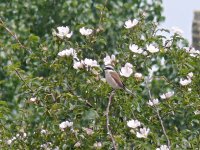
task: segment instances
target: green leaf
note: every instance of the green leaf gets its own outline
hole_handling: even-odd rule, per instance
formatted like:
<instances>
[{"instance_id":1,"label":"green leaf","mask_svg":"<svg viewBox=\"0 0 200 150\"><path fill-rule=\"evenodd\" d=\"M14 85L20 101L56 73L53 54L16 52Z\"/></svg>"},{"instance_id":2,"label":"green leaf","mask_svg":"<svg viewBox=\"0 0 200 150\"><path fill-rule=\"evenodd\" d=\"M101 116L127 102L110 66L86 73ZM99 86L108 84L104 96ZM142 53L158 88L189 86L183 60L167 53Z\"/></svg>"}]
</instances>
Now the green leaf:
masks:
<instances>
[{"instance_id":1,"label":"green leaf","mask_svg":"<svg viewBox=\"0 0 200 150\"><path fill-rule=\"evenodd\" d=\"M94 110L88 110L90 111L86 111L83 115L83 119L86 120L93 120L99 117L98 113Z\"/></svg>"},{"instance_id":2,"label":"green leaf","mask_svg":"<svg viewBox=\"0 0 200 150\"><path fill-rule=\"evenodd\" d=\"M1 105L7 106L7 102L6 101L2 101L1 99L0 104Z\"/></svg>"},{"instance_id":3,"label":"green leaf","mask_svg":"<svg viewBox=\"0 0 200 150\"><path fill-rule=\"evenodd\" d=\"M29 37L29 41L36 43L39 42L40 38L38 36L34 35L30 35Z\"/></svg>"},{"instance_id":4,"label":"green leaf","mask_svg":"<svg viewBox=\"0 0 200 150\"><path fill-rule=\"evenodd\" d=\"M12 49L16 50L20 49L20 44L18 43L14 44L12 44Z\"/></svg>"}]
</instances>

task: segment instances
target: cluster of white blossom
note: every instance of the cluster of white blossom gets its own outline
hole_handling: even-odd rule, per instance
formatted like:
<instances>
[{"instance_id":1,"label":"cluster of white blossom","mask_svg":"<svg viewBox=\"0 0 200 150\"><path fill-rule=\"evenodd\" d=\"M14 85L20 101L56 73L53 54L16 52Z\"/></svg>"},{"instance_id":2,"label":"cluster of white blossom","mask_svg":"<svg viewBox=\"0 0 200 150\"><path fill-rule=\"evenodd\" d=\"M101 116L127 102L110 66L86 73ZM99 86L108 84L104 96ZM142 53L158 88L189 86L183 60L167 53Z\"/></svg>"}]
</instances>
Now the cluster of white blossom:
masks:
<instances>
[{"instance_id":1,"label":"cluster of white blossom","mask_svg":"<svg viewBox=\"0 0 200 150\"><path fill-rule=\"evenodd\" d=\"M58 56L63 57L68 56L66 57L70 56L74 56L72 57L77 58L77 54L75 50L72 48L68 49L66 49L58 53Z\"/></svg>"},{"instance_id":2,"label":"cluster of white blossom","mask_svg":"<svg viewBox=\"0 0 200 150\"><path fill-rule=\"evenodd\" d=\"M59 26L61 27L57 27L58 32L57 33L54 29L53 34L53 35L59 37L61 39L67 38L71 38L71 37L73 34L72 30L70 33L70 30L68 26L63 27L65 26ZM82 35L87 36L91 35L93 32L93 30L88 28L83 27L79 29L79 31Z\"/></svg>"},{"instance_id":3,"label":"cluster of white blossom","mask_svg":"<svg viewBox=\"0 0 200 150\"><path fill-rule=\"evenodd\" d=\"M136 137L141 138L147 138L148 135L150 131L150 129L145 127L137 128L141 126L141 122L137 120L129 120L131 121L127 121L127 126L131 128L136 131ZM134 130L133 133L135 133Z\"/></svg>"},{"instance_id":4,"label":"cluster of white blossom","mask_svg":"<svg viewBox=\"0 0 200 150\"><path fill-rule=\"evenodd\" d=\"M16 134L16 136L14 136L10 139L5 142L9 145L10 145L14 142L12 141L18 140L16 139L23 140L27 137L27 134L25 132L21 132L21 133Z\"/></svg>"},{"instance_id":5,"label":"cluster of white blossom","mask_svg":"<svg viewBox=\"0 0 200 150\"><path fill-rule=\"evenodd\" d=\"M159 52L159 48L156 47L152 44L147 45L146 47L146 51L141 48L139 48L139 46L135 44L130 44L129 47L130 50L135 53L140 54L147 55L147 53L148 50L148 52L153 53Z\"/></svg>"},{"instance_id":6,"label":"cluster of white blossom","mask_svg":"<svg viewBox=\"0 0 200 150\"><path fill-rule=\"evenodd\" d=\"M149 53L154 53L159 52L159 49L153 45L151 44L149 45L147 45L146 49L147 47L147 51L151 52Z\"/></svg>"},{"instance_id":7,"label":"cluster of white blossom","mask_svg":"<svg viewBox=\"0 0 200 150\"><path fill-rule=\"evenodd\" d=\"M164 93L160 95L160 98L164 100L167 99L171 98L174 94L174 91L170 91L165 93ZM160 103L158 99L159 98L154 98L156 99L152 99L147 102L148 105L151 106L155 106L159 104Z\"/></svg>"},{"instance_id":8,"label":"cluster of white blossom","mask_svg":"<svg viewBox=\"0 0 200 150\"><path fill-rule=\"evenodd\" d=\"M132 28L137 25L139 21L136 19L130 20L130 19L126 21L125 20L125 24L124 27L128 29L131 28Z\"/></svg>"},{"instance_id":9,"label":"cluster of white blossom","mask_svg":"<svg viewBox=\"0 0 200 150\"><path fill-rule=\"evenodd\" d=\"M188 73L188 74L186 79L181 78L179 83L183 86L186 86L192 82L193 72L192 72Z\"/></svg>"},{"instance_id":10,"label":"cluster of white blossom","mask_svg":"<svg viewBox=\"0 0 200 150\"><path fill-rule=\"evenodd\" d=\"M103 60L105 65L110 65L114 64L114 63L116 60L115 55L110 55L112 56L107 55Z\"/></svg>"},{"instance_id":11,"label":"cluster of white blossom","mask_svg":"<svg viewBox=\"0 0 200 150\"><path fill-rule=\"evenodd\" d=\"M174 91L169 91L169 92L161 94L160 97L162 99L168 99L174 95Z\"/></svg>"},{"instance_id":12,"label":"cluster of white blossom","mask_svg":"<svg viewBox=\"0 0 200 150\"><path fill-rule=\"evenodd\" d=\"M83 27L79 29L79 31L82 35L87 36L91 35L93 31L92 29L88 29L84 27Z\"/></svg>"},{"instance_id":13,"label":"cluster of white blossom","mask_svg":"<svg viewBox=\"0 0 200 150\"><path fill-rule=\"evenodd\" d=\"M76 69L80 69L86 67L86 68L91 67L99 67L99 65L98 65L96 60L94 60L86 58L84 60L80 60L78 59L76 51L72 48L68 49L66 49L58 53L59 56L62 57L69 56L73 56L74 60L73 68Z\"/></svg>"},{"instance_id":14,"label":"cluster of white blossom","mask_svg":"<svg viewBox=\"0 0 200 150\"><path fill-rule=\"evenodd\" d=\"M68 127L72 127L73 126L73 122L65 121L59 124L59 129L60 127L61 131L63 131Z\"/></svg>"},{"instance_id":15,"label":"cluster of white blossom","mask_svg":"<svg viewBox=\"0 0 200 150\"><path fill-rule=\"evenodd\" d=\"M87 69L91 67L99 67L99 66L96 60L92 60L92 59L85 58L84 60L76 61L75 59L73 66L74 70L75 69L87 68Z\"/></svg>"},{"instance_id":16,"label":"cluster of white blossom","mask_svg":"<svg viewBox=\"0 0 200 150\"><path fill-rule=\"evenodd\" d=\"M191 47L184 47L185 51L191 55L189 56L195 57L200 56L200 50L196 50L195 48Z\"/></svg>"},{"instance_id":17,"label":"cluster of white blossom","mask_svg":"<svg viewBox=\"0 0 200 150\"><path fill-rule=\"evenodd\" d=\"M53 35L59 37L60 39L64 39L66 36L66 38L70 38L72 36L73 32L71 30L71 33L68 26L65 27L61 26L62 27L57 27L58 33L55 31L53 31Z\"/></svg>"},{"instance_id":18,"label":"cluster of white blossom","mask_svg":"<svg viewBox=\"0 0 200 150\"><path fill-rule=\"evenodd\" d=\"M126 63L124 67L121 68L120 74L121 76L130 77L133 72L133 71L132 67L133 69L133 65L129 63Z\"/></svg>"},{"instance_id":19,"label":"cluster of white blossom","mask_svg":"<svg viewBox=\"0 0 200 150\"><path fill-rule=\"evenodd\" d=\"M146 103L150 106L154 106L159 104L159 100L157 99L153 99L151 100L150 100Z\"/></svg>"},{"instance_id":20,"label":"cluster of white blossom","mask_svg":"<svg viewBox=\"0 0 200 150\"><path fill-rule=\"evenodd\" d=\"M129 47L130 50L135 53L142 54L144 52L142 48L139 48L139 46L135 44L130 44Z\"/></svg>"}]
</instances>

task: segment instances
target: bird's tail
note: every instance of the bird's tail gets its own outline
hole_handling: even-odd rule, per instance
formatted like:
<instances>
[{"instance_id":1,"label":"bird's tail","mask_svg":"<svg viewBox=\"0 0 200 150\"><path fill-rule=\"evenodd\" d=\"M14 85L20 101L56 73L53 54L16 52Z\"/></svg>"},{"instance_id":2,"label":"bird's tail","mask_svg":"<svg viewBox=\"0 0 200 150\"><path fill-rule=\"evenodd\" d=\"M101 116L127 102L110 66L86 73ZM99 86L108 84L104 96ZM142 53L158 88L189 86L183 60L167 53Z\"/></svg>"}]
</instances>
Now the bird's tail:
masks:
<instances>
[{"instance_id":1,"label":"bird's tail","mask_svg":"<svg viewBox=\"0 0 200 150\"><path fill-rule=\"evenodd\" d=\"M136 94L130 90L128 88L124 87L124 90L128 93L134 96L136 96Z\"/></svg>"}]
</instances>

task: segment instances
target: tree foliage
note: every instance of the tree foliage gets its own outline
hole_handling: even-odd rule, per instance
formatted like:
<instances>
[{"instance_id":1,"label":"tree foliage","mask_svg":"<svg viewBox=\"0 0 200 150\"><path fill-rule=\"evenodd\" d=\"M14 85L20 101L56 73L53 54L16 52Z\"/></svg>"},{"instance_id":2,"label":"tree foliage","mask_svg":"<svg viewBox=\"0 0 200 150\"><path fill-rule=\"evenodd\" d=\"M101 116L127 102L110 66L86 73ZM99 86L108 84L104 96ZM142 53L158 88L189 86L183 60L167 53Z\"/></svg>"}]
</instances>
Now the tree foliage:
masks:
<instances>
[{"instance_id":1,"label":"tree foliage","mask_svg":"<svg viewBox=\"0 0 200 150\"><path fill-rule=\"evenodd\" d=\"M178 32L172 33L168 30L159 28L159 22L165 18L161 15L162 9L161 1L157 0L150 4L146 0L120 1L111 0L105 1L85 0L33 1L28 0L24 2L15 0L11 1L5 1L0 4L2 18L0 24L1 39L0 58L1 66L0 71L1 97L0 106L1 128L0 145L2 149L67 149L112 149L113 144L106 127L109 127L118 149L155 149L165 144L172 149L194 149L199 147L200 138L199 117L199 85L200 81L199 54L195 49L187 48L188 44ZM136 93L134 97L121 90L117 90L112 98L109 114L110 124L107 124L106 115L111 88L105 81L103 69L105 65L105 57L115 54L114 66L118 73L127 62L133 66L128 68L134 72L128 77L120 76L127 87ZM69 38L60 38L56 35L58 26L68 26L73 35ZM136 18L139 23L128 29L124 27L124 22ZM91 28L93 31L91 35L85 36L78 31L81 27ZM139 138L138 134L142 128L149 128L150 132L146 138ZM126 124L131 120L137 120L141 123L140 127L132 128ZM144 52L140 53L133 52L129 46L133 44L137 45ZM63 57L58 55L62 50L73 48L73 52ZM87 65L86 58L96 60L97 64L93 66L91 61ZM154 102L155 98L159 100L159 104L148 105L149 101ZM79 69L73 66L79 61L82 65ZM138 77L135 73L141 73L143 77Z\"/></svg>"}]
</instances>

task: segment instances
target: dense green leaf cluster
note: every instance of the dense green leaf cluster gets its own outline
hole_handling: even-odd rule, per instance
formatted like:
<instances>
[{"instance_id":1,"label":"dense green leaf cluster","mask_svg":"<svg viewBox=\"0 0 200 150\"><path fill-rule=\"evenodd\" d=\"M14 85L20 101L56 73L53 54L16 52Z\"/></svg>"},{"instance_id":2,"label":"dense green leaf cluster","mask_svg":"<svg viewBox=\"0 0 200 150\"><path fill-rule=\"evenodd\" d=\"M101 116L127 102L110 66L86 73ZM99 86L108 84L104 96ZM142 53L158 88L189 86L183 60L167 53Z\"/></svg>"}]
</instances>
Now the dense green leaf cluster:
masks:
<instances>
[{"instance_id":1,"label":"dense green leaf cluster","mask_svg":"<svg viewBox=\"0 0 200 150\"><path fill-rule=\"evenodd\" d=\"M161 14L162 10L162 1L157 0L150 4L145 0L122 1L110 0L106 1L86 0L56 0L42 1L36 0L32 1L28 0L24 2L17 0L0 2L1 15L0 30L0 65L0 112L1 122L0 149L98 149L112 149L113 145L106 127L106 110L111 88L105 81L103 69L104 65L104 59L107 55L116 54L115 68L118 72L127 63L133 64L133 73L129 78L121 77L125 85L137 94L133 97L122 90L117 90L112 100L109 116L110 122L110 129L119 149L155 149L170 142L171 149L195 149L199 147L200 139L199 109L200 105L199 101L200 65L199 56L193 57L183 47L188 46L187 41L177 34L164 29L159 29L158 24L164 18ZM68 48L72 48L76 51L78 60L92 59L97 61L99 67L85 67L78 69L74 69L75 59L71 56L59 57L58 53ZM133 119L140 121L143 127L149 128L150 132L147 138L138 138L136 133L140 130L128 128L127 122ZM73 33L72 37L62 39L51 33L57 31L57 27L67 25ZM124 22L136 18L140 22L132 28L128 29L124 28ZM82 36L78 30L82 27L92 28L94 33L88 36ZM182 78L187 79L189 72L193 73L192 82L184 87L179 83ZM146 52L142 54L132 52L129 48L130 44L136 44ZM174 95L167 99L161 99L160 95L174 90ZM159 104L152 107L147 104L148 100L159 98ZM159 52L152 53L148 51L147 46L152 44L158 48ZM59 125L65 121L74 122L64 129ZM142 73L143 77L139 79L133 75L137 72ZM162 36L166 34L170 35L168 37Z\"/></svg>"}]
</instances>

